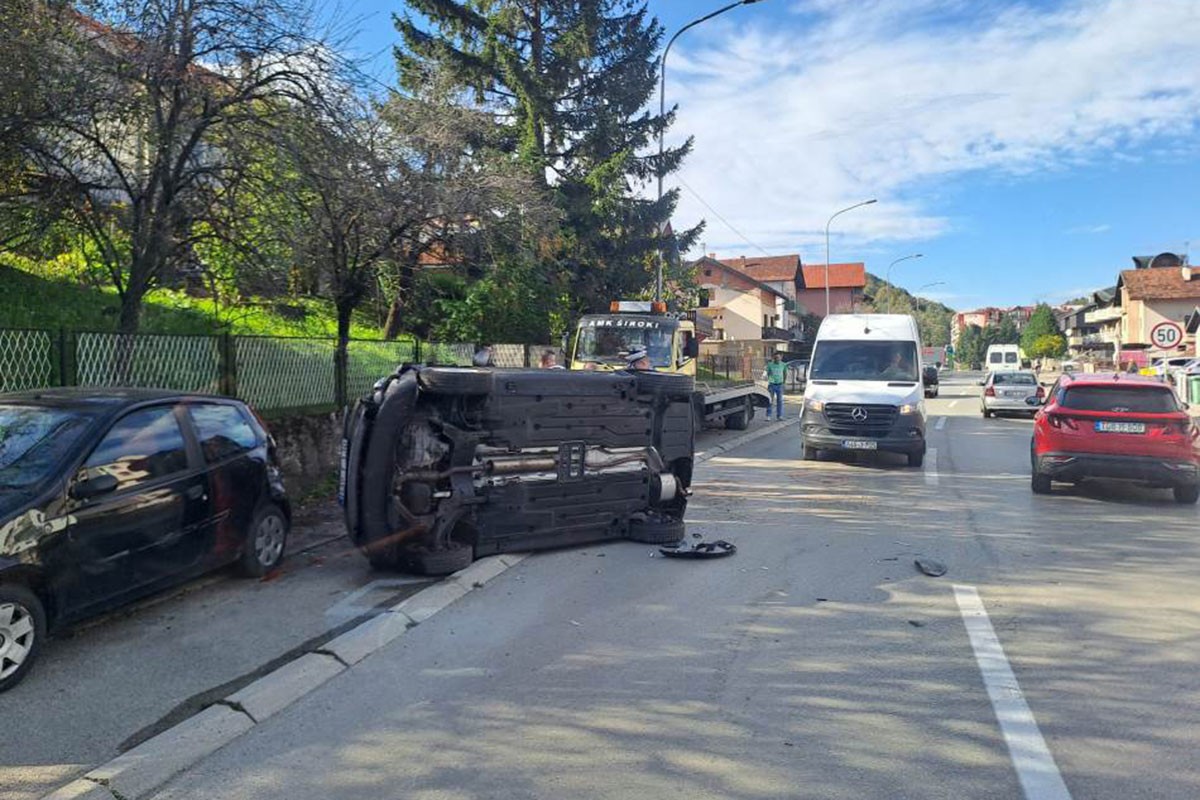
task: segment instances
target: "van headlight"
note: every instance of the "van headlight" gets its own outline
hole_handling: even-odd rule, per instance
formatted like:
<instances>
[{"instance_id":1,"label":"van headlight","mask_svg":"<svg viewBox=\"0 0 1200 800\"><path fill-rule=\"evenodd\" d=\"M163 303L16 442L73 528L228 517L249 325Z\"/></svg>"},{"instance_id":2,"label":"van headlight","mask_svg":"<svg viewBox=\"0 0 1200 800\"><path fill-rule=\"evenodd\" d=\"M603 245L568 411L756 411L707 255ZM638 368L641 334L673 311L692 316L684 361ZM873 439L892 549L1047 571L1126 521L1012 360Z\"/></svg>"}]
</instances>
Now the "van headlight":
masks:
<instances>
[{"instance_id":1,"label":"van headlight","mask_svg":"<svg viewBox=\"0 0 1200 800\"><path fill-rule=\"evenodd\" d=\"M825 405L825 401L815 400L807 400L806 405L807 409L815 413L819 413L823 412Z\"/></svg>"},{"instance_id":2,"label":"van headlight","mask_svg":"<svg viewBox=\"0 0 1200 800\"><path fill-rule=\"evenodd\" d=\"M904 404L899 407L899 415L911 415L919 413L919 404Z\"/></svg>"}]
</instances>

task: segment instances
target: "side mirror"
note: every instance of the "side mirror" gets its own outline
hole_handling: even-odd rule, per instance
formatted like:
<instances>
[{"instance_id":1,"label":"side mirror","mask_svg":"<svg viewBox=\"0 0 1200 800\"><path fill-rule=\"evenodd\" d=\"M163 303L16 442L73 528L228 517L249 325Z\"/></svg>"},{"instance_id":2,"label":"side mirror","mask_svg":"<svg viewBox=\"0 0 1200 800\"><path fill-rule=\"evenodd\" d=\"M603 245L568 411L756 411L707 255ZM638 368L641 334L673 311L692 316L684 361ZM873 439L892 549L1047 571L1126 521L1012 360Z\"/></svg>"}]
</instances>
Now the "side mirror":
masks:
<instances>
[{"instance_id":1,"label":"side mirror","mask_svg":"<svg viewBox=\"0 0 1200 800\"><path fill-rule=\"evenodd\" d=\"M72 498L78 500L88 500L115 491L118 485L117 478L108 474L102 474L91 479L78 481L71 488L69 493Z\"/></svg>"},{"instance_id":2,"label":"side mirror","mask_svg":"<svg viewBox=\"0 0 1200 800\"><path fill-rule=\"evenodd\" d=\"M1032 406L1039 406L1043 404L1042 399L1036 396L1033 396L1025 398L1025 404Z\"/></svg>"},{"instance_id":3,"label":"side mirror","mask_svg":"<svg viewBox=\"0 0 1200 800\"><path fill-rule=\"evenodd\" d=\"M699 341L694 337L690 337L685 343L683 350L683 353L686 358L694 359L699 357Z\"/></svg>"},{"instance_id":4,"label":"side mirror","mask_svg":"<svg viewBox=\"0 0 1200 800\"><path fill-rule=\"evenodd\" d=\"M979 380L976 385L983 386L987 383L986 382L985 380Z\"/></svg>"}]
</instances>

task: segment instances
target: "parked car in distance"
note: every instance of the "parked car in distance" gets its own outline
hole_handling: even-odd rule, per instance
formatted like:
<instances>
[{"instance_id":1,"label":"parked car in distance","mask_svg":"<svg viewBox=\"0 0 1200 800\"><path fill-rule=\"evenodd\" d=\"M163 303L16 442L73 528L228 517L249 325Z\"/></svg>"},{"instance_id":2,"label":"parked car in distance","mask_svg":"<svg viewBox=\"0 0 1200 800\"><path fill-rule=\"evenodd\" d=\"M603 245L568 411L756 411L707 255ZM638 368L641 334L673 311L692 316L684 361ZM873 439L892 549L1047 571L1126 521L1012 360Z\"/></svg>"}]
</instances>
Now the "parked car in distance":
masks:
<instances>
[{"instance_id":1,"label":"parked car in distance","mask_svg":"<svg viewBox=\"0 0 1200 800\"><path fill-rule=\"evenodd\" d=\"M1091 477L1134 481L1154 487L1171 488L1178 503L1196 503L1200 496L1200 448L1196 427L1169 387L1155 379L1128 374L1108 373L1101 375L1062 376L1051 389L1047 403L1037 412L1031 447L1031 489L1036 494L1049 494L1053 481L1078 482Z\"/></svg>"},{"instance_id":2,"label":"parked car in distance","mask_svg":"<svg viewBox=\"0 0 1200 800\"><path fill-rule=\"evenodd\" d=\"M91 389L57 389L0 395L0 692L13 687L30 671L48 632L227 564L236 563L244 575L261 576L278 566L283 558L291 512L280 474L274 443L256 416L240 401L151 390Z\"/></svg>"},{"instance_id":3,"label":"parked car in distance","mask_svg":"<svg viewBox=\"0 0 1200 800\"><path fill-rule=\"evenodd\" d=\"M939 390L939 371L937 366L924 366L922 372L922 380L924 388L924 396L927 398L934 398L938 396Z\"/></svg>"},{"instance_id":4,"label":"parked car in distance","mask_svg":"<svg viewBox=\"0 0 1200 800\"><path fill-rule=\"evenodd\" d=\"M1045 395L1045 388L1040 385L1034 372L1030 370L1007 371L991 372L983 382L984 387L981 393L981 412L984 419L1001 414L1034 415L1037 411L1037 406Z\"/></svg>"}]
</instances>

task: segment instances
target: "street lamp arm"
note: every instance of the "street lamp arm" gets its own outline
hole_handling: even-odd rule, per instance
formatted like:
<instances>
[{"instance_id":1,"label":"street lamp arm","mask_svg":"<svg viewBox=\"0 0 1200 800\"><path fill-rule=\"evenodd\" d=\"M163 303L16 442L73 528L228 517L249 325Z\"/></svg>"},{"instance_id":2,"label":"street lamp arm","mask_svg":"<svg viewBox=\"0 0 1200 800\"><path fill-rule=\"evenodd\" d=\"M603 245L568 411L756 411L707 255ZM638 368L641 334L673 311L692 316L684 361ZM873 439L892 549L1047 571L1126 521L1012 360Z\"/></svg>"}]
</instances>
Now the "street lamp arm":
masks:
<instances>
[{"instance_id":1,"label":"street lamp arm","mask_svg":"<svg viewBox=\"0 0 1200 800\"><path fill-rule=\"evenodd\" d=\"M838 216L851 210L867 205L873 204L878 201L874 198L860 202L835 212L829 219L825 228L825 263L824 270L826 318L830 313L829 263L830 259L829 233L832 221Z\"/></svg>"},{"instance_id":2,"label":"street lamp arm","mask_svg":"<svg viewBox=\"0 0 1200 800\"><path fill-rule=\"evenodd\" d=\"M885 278L885 282L891 287L890 277L890 273L893 266L905 260L922 258L923 254L918 253L902 257L895 260L890 263L887 269ZM889 292L888 297L887 313L890 313L891 299L891 292Z\"/></svg>"}]
</instances>

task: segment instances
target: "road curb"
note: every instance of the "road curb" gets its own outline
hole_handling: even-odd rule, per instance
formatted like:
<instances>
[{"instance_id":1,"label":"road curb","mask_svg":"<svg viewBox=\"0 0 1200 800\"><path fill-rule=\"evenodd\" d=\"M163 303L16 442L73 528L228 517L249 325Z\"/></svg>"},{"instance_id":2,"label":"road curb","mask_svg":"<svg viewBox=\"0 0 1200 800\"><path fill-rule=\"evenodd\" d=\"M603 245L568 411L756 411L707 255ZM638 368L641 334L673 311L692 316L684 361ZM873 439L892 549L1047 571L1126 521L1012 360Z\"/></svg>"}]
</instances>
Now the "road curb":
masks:
<instances>
[{"instance_id":1,"label":"road curb","mask_svg":"<svg viewBox=\"0 0 1200 800\"><path fill-rule=\"evenodd\" d=\"M791 426L799 424L799 417L794 418L771 424L756 431L742 435L713 447L695 456L694 463L702 463L728 451Z\"/></svg>"},{"instance_id":2,"label":"road curb","mask_svg":"<svg viewBox=\"0 0 1200 800\"><path fill-rule=\"evenodd\" d=\"M415 624L420 623L524 560L526 553L514 553L484 558L336 637L317 650L290 661L233 694L50 793L41 800L142 800L189 768L315 690L363 659L395 640Z\"/></svg>"}]
</instances>

